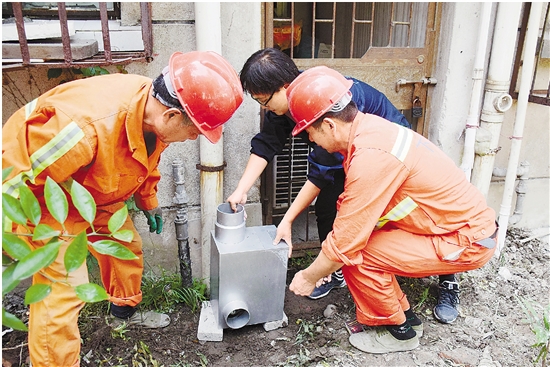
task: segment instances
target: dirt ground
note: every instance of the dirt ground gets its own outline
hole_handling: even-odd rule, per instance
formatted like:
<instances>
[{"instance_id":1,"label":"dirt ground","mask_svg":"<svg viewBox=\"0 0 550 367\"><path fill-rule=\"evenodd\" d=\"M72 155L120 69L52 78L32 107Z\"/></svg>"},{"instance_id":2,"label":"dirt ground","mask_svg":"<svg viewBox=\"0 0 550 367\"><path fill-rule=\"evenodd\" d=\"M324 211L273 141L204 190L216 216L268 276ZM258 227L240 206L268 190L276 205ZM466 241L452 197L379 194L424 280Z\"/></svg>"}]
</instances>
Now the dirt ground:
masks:
<instances>
[{"instance_id":1,"label":"dirt ground","mask_svg":"<svg viewBox=\"0 0 550 367\"><path fill-rule=\"evenodd\" d=\"M446 325L434 321L432 311L437 295L436 278L412 279L399 279L402 287L419 316L424 322L424 334L418 348L412 351L379 355L363 353L350 345L344 322L355 318L355 309L347 288L334 290L325 298L315 301L293 295L287 290L284 309L289 321L288 327L266 332L262 325L246 326L240 329L224 329L222 342L198 342L197 337L199 311L193 314L188 307L182 304L171 314L172 324L162 330L131 329L121 337L113 338L110 327L106 324L105 315L92 315L81 321L82 343L82 366L126 366L130 367L209 366L237 367L250 366L332 366L336 367L369 366L532 366L538 350L532 347L536 339L515 296L531 299L537 305L549 306L550 253L547 242L529 238L531 233L518 229L510 229L505 250L500 258L494 258L482 269L460 274L461 296L461 315L455 323ZM29 366L25 332L4 332L2 338L2 354L3 366ZM16 308L25 320L25 309L21 306L22 300L15 295L4 299L4 307L14 314ZM328 305L334 305L336 312L330 317L325 317L324 312ZM290 282L297 268L289 268L286 282Z\"/></svg>"}]
</instances>

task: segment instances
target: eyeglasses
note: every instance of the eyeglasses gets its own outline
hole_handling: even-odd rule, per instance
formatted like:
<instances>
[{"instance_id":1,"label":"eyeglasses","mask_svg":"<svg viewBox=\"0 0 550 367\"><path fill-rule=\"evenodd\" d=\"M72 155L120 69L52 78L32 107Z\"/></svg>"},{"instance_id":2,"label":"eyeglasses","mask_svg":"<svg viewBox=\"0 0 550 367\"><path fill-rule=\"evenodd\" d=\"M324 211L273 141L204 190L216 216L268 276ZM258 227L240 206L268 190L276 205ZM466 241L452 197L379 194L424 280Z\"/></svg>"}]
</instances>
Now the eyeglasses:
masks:
<instances>
[{"instance_id":1,"label":"eyeglasses","mask_svg":"<svg viewBox=\"0 0 550 367\"><path fill-rule=\"evenodd\" d=\"M267 107L268 103L270 102L274 95L275 92L275 90L265 102L262 102L254 97L251 98L253 99L261 105L265 107Z\"/></svg>"}]
</instances>

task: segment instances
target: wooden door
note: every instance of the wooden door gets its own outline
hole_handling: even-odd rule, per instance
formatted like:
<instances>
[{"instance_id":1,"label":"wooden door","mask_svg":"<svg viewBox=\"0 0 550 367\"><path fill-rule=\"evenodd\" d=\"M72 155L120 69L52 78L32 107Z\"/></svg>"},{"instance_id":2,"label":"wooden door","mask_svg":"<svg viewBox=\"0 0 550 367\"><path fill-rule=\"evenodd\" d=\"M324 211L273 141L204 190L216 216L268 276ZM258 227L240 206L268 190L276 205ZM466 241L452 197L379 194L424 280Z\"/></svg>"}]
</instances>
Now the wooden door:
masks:
<instances>
[{"instance_id":1,"label":"wooden door","mask_svg":"<svg viewBox=\"0 0 550 367\"><path fill-rule=\"evenodd\" d=\"M436 3L400 2L396 3L376 2L344 3L340 2L300 3L279 3L266 3L266 47L277 47L288 53L302 70L319 65L324 65L335 69L347 76L352 76L369 84L384 93L397 108L402 110L417 132L426 135L425 116L428 88L437 81L432 77L434 57L436 53L436 39L441 7ZM418 107L422 107L422 116L413 118L410 113L414 103Z\"/></svg>"},{"instance_id":2,"label":"wooden door","mask_svg":"<svg viewBox=\"0 0 550 367\"><path fill-rule=\"evenodd\" d=\"M432 77L441 8L438 3L401 2L397 3L381 2L360 2L354 3L332 2L304 3L277 2L264 4L265 16L265 46L279 48L292 57L301 71L314 66L323 65L336 69L345 75L354 77L367 83L384 93L397 108L402 111L417 132L427 136L426 107L429 102L428 91L437 81ZM307 144L291 138L284 152L273 161L262 180L262 187L265 223L278 223L294 199L307 177ZM314 217L306 213L300 222L292 227L298 233L292 237L298 241L316 243Z\"/></svg>"}]
</instances>

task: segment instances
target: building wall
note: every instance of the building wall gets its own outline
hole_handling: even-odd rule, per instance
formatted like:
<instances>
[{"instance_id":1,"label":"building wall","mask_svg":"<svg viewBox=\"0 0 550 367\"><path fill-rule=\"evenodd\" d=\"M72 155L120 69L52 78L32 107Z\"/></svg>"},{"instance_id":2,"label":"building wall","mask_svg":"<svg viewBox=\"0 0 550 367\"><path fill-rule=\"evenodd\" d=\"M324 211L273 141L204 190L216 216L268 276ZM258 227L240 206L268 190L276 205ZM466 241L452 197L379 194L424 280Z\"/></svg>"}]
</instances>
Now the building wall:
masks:
<instances>
[{"instance_id":1,"label":"building wall","mask_svg":"<svg viewBox=\"0 0 550 367\"><path fill-rule=\"evenodd\" d=\"M468 111L472 86L472 71L479 24L480 3L460 3L442 3L441 29L435 75L439 83L430 90L430 101L426 113L430 123L429 138L439 146L459 165L464 143L463 131ZM156 270L160 267L170 272L179 272L177 243L174 226L175 212L173 205L174 186L172 178L172 162L177 158L184 160L185 187L189 198L189 238L193 276L202 277L201 261L200 178L196 165L199 161L199 141L190 141L171 145L163 155L160 166L162 177L159 186L159 201L164 210L165 227L161 235L149 233L144 216L140 213L131 214L143 238L146 267ZM530 172L524 212L518 226L537 229L549 227L549 136L550 126L549 107L529 104L521 160L530 161ZM125 67L128 72L155 78L167 63L171 54L176 51L188 52L196 49L193 3L152 2L154 59L151 63L133 63ZM238 73L249 55L262 47L262 7L260 2L221 2L222 53ZM249 96L245 96L243 104L224 127L224 159L227 165L224 171L223 198L227 197L235 189L248 161L251 137L259 131L260 108ZM37 68L3 73L2 122L6 121L15 110L60 82L61 78L48 81L46 69ZM503 146L496 159L496 166L506 168L509 149L509 140L515 115L515 105L505 116L501 139ZM258 180L248 194L247 225L261 225L261 206ZM487 201L498 213L502 197L503 179L494 178ZM139 18L139 9L136 3L122 3L123 22L128 25L135 24ZM117 72L116 68L109 67L110 72Z\"/></svg>"},{"instance_id":2,"label":"building wall","mask_svg":"<svg viewBox=\"0 0 550 367\"><path fill-rule=\"evenodd\" d=\"M199 162L199 140L172 144L163 154L160 165L162 177L158 190L159 203L164 209L165 228L160 235L149 233L144 216L139 213L133 216L137 229L143 234L145 259L149 259L149 265L153 267L160 266L165 269L179 271L178 250L174 224L175 211L172 207L175 187L173 183L172 162L177 158L184 160L185 187L189 198L188 208L189 242L193 276L200 278L202 273L201 262L202 255L201 246L200 171L195 167ZM189 52L195 49L194 3L153 3L153 36L155 59L152 63L147 65L135 63L129 71L139 74L158 73L168 62L169 57L173 51ZM221 2L221 12L222 54L238 73L249 55L261 47L261 19L260 3L231 3ZM259 129L259 112L253 99L245 97L243 103L232 118L224 126L224 160L227 164L224 173L224 199L234 190L248 160L250 139ZM251 192L249 198L255 203L246 208L249 215L249 225L259 225L261 221L261 206L259 202L259 183Z\"/></svg>"},{"instance_id":3,"label":"building wall","mask_svg":"<svg viewBox=\"0 0 550 367\"><path fill-rule=\"evenodd\" d=\"M193 276L201 277L201 258L200 237L201 233L200 206L200 177L196 165L199 161L199 140L172 144L163 154L159 168L162 176L159 186L158 196L160 205L163 209L165 224L163 232L159 235L149 233L145 218L141 213L135 212L131 214L135 224L143 239L146 268L154 270L162 268L170 272L179 272L178 254L174 223L175 215L173 200L175 187L173 182L172 163L176 158L182 159L184 163L185 186L189 199L189 239ZM155 78L168 63L170 55L175 51L187 52L196 50L194 15L194 3L152 2L153 34L153 61L149 63L133 63L124 67L128 72ZM250 54L261 48L261 3L235 3L221 2L222 54L238 72ZM224 127L224 160L228 163L224 173L224 199L234 190L248 160L250 147L250 139L259 129L259 108L251 98L245 97L242 106ZM73 78L69 70L65 70L60 78L48 80L46 68L29 68L3 74L2 113L3 124L18 109L36 97L59 84L63 80L69 80ZM249 198L254 204L247 205L248 225L261 225L261 210L258 181L249 194ZM122 25L134 25L139 23L139 3L122 3ZM106 67L112 74L117 72L116 67Z\"/></svg>"},{"instance_id":4,"label":"building wall","mask_svg":"<svg viewBox=\"0 0 550 367\"><path fill-rule=\"evenodd\" d=\"M472 76L476 47L476 41L479 30L480 3L459 2L461 3L443 3L441 22L441 28L439 36L438 54L435 64L435 77L438 82L434 87L430 87L429 114L429 128L428 137L459 165L461 157L463 141L461 137L467 118L473 84Z\"/></svg>"},{"instance_id":5,"label":"building wall","mask_svg":"<svg viewBox=\"0 0 550 367\"><path fill-rule=\"evenodd\" d=\"M429 111L429 139L435 143L459 165L461 165L464 142L464 130L469 109L473 83L472 75L480 21L481 3L443 3L440 38L438 47L439 53L436 63L436 78L439 84L431 89ZM526 117L520 157L520 162L527 161L529 165L529 177L526 182L527 192L525 196L521 220L513 225L531 229L537 234L544 235L550 233L550 186L549 161L550 107L537 104L529 103ZM517 100L514 100L512 108L505 113L499 140L500 149L495 158L495 168L501 170L508 168L511 140L517 109ZM487 198L489 204L499 215L503 198L504 178L493 176ZM538 83L542 83L544 89L548 83L547 75L550 71L548 59L542 62L543 70L538 73L539 77ZM489 36L484 74L486 77L490 55L491 38ZM497 6L495 2L492 11L491 29L493 29ZM511 214L515 211L516 201L514 192ZM548 240L548 236L540 238Z\"/></svg>"},{"instance_id":6,"label":"building wall","mask_svg":"<svg viewBox=\"0 0 550 367\"><path fill-rule=\"evenodd\" d=\"M525 196L522 211L519 222L512 224L517 227L530 228L536 236L550 233L550 149L550 107L537 104L529 103L525 118L525 122L519 162L527 162L529 166L525 188ZM512 108L506 112L499 142L501 149L497 154L495 162L495 168L501 171L507 170L512 140L517 111L517 102L515 99ZM493 176L488 197L489 204L500 214L501 208L504 186L504 177L497 177ZM512 203L511 214L516 210L516 195L514 191L514 199ZM544 241L548 241L548 237L543 237ZM549 76L550 71L545 74Z\"/></svg>"}]
</instances>

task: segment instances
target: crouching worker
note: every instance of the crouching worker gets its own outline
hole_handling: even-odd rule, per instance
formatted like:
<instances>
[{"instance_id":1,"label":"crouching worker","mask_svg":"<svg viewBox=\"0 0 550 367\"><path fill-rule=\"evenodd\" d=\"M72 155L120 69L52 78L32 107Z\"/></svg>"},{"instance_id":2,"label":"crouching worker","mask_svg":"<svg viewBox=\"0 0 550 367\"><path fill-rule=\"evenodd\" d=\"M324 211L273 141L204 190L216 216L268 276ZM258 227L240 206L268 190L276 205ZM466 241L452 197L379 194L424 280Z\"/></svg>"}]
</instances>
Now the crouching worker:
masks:
<instances>
[{"instance_id":1,"label":"crouching worker","mask_svg":"<svg viewBox=\"0 0 550 367\"><path fill-rule=\"evenodd\" d=\"M296 274L289 288L297 295L308 296L322 278L341 268L356 306L357 321L374 328L350 336L350 344L367 353L383 353L411 350L418 347L423 328L421 321L413 312L395 277L420 277L461 272L479 268L489 261L495 250L496 225L494 211L488 207L483 196L465 177L462 171L437 147L419 134L377 116L359 112L350 97L351 82L334 70L321 66L306 70L292 82L287 91L289 110L296 124L293 135L305 130L311 140L330 152L339 152L344 156L343 167L346 175L343 192L338 199L338 211L332 230L322 245L322 251L310 266Z\"/></svg>"},{"instance_id":2,"label":"crouching worker","mask_svg":"<svg viewBox=\"0 0 550 367\"><path fill-rule=\"evenodd\" d=\"M94 227L100 234L102 228L106 229L109 218L134 194L137 207L155 222L156 232L160 233L162 221L156 195L160 174L158 168L161 154L170 143L194 140L201 134L214 144L221 138L223 124L230 118L242 102L243 92L237 74L227 61L215 52L196 52L174 53L164 71L154 80L143 76L118 74L101 76L65 83L45 93L16 112L3 126L3 168L14 167L3 187L3 192L14 195L19 185L28 180L31 188L43 206L41 223L69 233L78 233L90 226L71 204L64 228L46 211L43 196L45 182L48 177L59 183L75 180L85 187L95 199L97 211ZM32 365L36 367L78 366L81 340L77 322L79 313L84 304L76 295L73 288L62 284L67 280L74 286L88 282L88 274L85 264L66 278L63 258L68 242L61 247L58 258L40 274L34 274L33 284L42 283L51 285L52 291L45 299L30 305L28 345ZM112 315L143 327L165 327L171 322L167 315L152 312L142 313L134 309L142 300L141 284L143 269L142 240L128 217L122 228L133 231L133 241L124 245L137 256L137 260L124 260L90 251L98 260L102 282L109 296ZM30 245L35 248L45 245L34 240ZM98 241L102 236L95 236L89 240Z\"/></svg>"}]
</instances>

